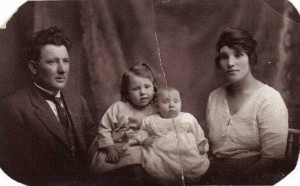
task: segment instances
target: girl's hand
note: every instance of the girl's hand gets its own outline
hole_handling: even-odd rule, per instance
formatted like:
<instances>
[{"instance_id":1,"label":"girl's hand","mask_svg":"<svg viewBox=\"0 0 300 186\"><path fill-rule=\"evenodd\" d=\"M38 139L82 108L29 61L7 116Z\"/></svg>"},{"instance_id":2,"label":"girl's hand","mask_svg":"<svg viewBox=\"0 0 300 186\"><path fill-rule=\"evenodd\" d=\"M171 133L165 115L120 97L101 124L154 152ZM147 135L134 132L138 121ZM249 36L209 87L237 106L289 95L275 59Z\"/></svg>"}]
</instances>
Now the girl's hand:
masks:
<instances>
[{"instance_id":1,"label":"girl's hand","mask_svg":"<svg viewBox=\"0 0 300 186\"><path fill-rule=\"evenodd\" d=\"M156 136L153 136L146 138L143 143L142 145L146 148L149 148L154 142L156 138L159 138Z\"/></svg>"},{"instance_id":2,"label":"girl's hand","mask_svg":"<svg viewBox=\"0 0 300 186\"><path fill-rule=\"evenodd\" d=\"M120 161L120 155L116 149L114 145L107 147L105 149L107 155L106 160L107 163L116 164Z\"/></svg>"}]
</instances>

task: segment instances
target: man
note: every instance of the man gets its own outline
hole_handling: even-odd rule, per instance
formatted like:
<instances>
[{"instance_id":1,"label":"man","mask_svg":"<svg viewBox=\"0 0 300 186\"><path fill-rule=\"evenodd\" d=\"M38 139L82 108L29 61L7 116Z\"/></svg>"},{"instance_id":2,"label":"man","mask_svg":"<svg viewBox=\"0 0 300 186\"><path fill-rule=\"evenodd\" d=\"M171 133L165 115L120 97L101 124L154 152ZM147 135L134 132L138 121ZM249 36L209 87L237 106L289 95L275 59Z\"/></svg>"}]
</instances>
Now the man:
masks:
<instances>
[{"instance_id":1,"label":"man","mask_svg":"<svg viewBox=\"0 0 300 186\"><path fill-rule=\"evenodd\" d=\"M56 27L50 27L35 34L28 50L29 61L28 66L33 75L34 79L32 85L13 94L2 101L0 111L0 166L10 177L22 183L33 185L38 184L40 185L82 180L86 172L87 162L87 150L96 133L96 129L89 112L86 101L79 95L65 91L61 91L65 88L67 82L70 66L69 52L71 45L70 41L61 30Z\"/></svg>"}]
</instances>

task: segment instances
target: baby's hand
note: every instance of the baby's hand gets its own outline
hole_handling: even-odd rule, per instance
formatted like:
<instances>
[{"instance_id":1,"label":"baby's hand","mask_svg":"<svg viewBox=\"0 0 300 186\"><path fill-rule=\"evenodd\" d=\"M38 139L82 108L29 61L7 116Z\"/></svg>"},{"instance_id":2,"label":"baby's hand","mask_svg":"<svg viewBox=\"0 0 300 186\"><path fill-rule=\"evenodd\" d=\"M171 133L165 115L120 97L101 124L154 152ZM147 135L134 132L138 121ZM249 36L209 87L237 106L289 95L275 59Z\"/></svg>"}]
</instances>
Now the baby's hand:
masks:
<instances>
[{"instance_id":1,"label":"baby's hand","mask_svg":"<svg viewBox=\"0 0 300 186\"><path fill-rule=\"evenodd\" d=\"M106 160L107 163L116 164L120 161L120 155L116 149L114 145L107 147L105 149L107 155Z\"/></svg>"},{"instance_id":2,"label":"baby's hand","mask_svg":"<svg viewBox=\"0 0 300 186\"><path fill-rule=\"evenodd\" d=\"M199 143L198 148L201 155L203 155L208 152L209 148L209 145L207 139L204 139L203 141Z\"/></svg>"},{"instance_id":3,"label":"baby's hand","mask_svg":"<svg viewBox=\"0 0 300 186\"><path fill-rule=\"evenodd\" d=\"M159 138L156 136L153 136L146 138L143 143L142 145L146 148L149 148L154 142L156 138Z\"/></svg>"},{"instance_id":4,"label":"baby's hand","mask_svg":"<svg viewBox=\"0 0 300 186\"><path fill-rule=\"evenodd\" d=\"M206 153L205 150L201 149L199 149L200 154L203 155Z\"/></svg>"}]
</instances>

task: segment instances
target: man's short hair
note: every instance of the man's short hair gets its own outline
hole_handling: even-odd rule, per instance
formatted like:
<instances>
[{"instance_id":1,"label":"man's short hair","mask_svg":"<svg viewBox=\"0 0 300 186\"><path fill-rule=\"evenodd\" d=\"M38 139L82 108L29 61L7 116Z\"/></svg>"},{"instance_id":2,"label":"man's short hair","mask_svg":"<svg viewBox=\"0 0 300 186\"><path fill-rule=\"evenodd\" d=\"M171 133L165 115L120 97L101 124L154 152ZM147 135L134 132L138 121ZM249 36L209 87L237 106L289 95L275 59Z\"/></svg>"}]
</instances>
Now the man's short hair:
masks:
<instances>
[{"instance_id":1,"label":"man's short hair","mask_svg":"<svg viewBox=\"0 0 300 186\"><path fill-rule=\"evenodd\" d=\"M35 33L32 38L29 44L27 51L28 59L31 60L35 61L39 61L41 48L42 47L48 44L56 45L57 46L64 45L69 53L70 50L72 45L70 39L66 36L62 30L57 27L49 27L49 28L41 30L41 31Z\"/></svg>"}]
</instances>

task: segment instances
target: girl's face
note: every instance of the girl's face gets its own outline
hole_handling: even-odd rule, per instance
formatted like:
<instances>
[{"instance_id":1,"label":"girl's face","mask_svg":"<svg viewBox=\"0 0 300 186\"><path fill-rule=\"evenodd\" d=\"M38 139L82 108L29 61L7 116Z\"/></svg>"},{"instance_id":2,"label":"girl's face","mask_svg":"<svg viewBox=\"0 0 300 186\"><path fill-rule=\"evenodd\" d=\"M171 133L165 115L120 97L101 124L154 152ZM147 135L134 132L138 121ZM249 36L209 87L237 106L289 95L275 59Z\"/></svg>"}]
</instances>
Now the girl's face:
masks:
<instances>
[{"instance_id":1,"label":"girl's face","mask_svg":"<svg viewBox=\"0 0 300 186\"><path fill-rule=\"evenodd\" d=\"M139 107L144 107L146 106L152 101L154 93L154 88L153 84L150 79L137 76L134 75L130 77L129 81L129 85L128 89L129 99L131 103Z\"/></svg>"},{"instance_id":2,"label":"girl's face","mask_svg":"<svg viewBox=\"0 0 300 186\"><path fill-rule=\"evenodd\" d=\"M225 74L227 79L230 83L237 82L246 78L251 73L249 61L249 58L245 51L238 51L227 46L225 46L220 49L220 66L222 70L223 70Z\"/></svg>"}]
</instances>

